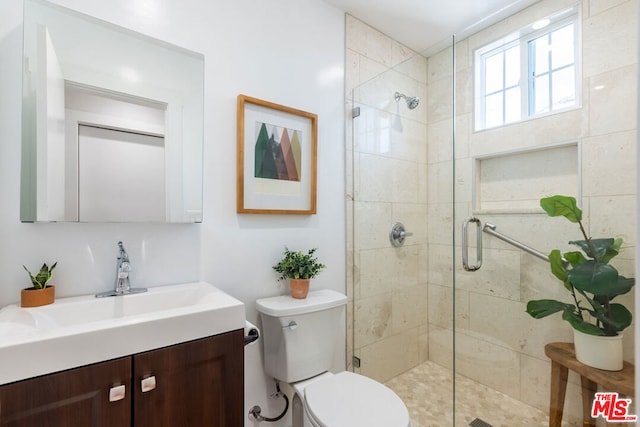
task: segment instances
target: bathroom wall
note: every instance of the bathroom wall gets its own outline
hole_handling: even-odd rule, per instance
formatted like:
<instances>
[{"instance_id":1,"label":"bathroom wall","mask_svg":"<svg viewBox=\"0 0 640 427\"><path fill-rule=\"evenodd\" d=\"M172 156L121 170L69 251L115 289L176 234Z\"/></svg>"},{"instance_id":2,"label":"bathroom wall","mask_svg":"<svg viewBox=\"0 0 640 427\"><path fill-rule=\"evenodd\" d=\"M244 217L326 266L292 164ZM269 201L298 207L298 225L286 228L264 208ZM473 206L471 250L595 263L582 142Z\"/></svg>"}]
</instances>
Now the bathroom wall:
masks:
<instances>
[{"instance_id":1,"label":"bathroom wall","mask_svg":"<svg viewBox=\"0 0 640 427\"><path fill-rule=\"evenodd\" d=\"M347 15L347 114L355 106L360 107L360 116L352 120L347 116L347 173L350 178L347 188L349 201L348 217L349 260L353 263L348 280L349 296L353 301L349 331L353 337L353 349L349 349L347 361L352 362L351 353L359 358L362 365L356 371L384 382L426 360L427 305L426 174L427 147L426 142L426 59L355 18ZM388 236L393 222L402 222L410 235L401 248L392 247ZM417 96L423 101L414 109L409 109L402 98L398 103L393 99L396 91L411 96Z\"/></svg>"},{"instance_id":2,"label":"bathroom wall","mask_svg":"<svg viewBox=\"0 0 640 427\"><path fill-rule=\"evenodd\" d=\"M60 4L189 49L205 54L204 222L192 225L19 223L19 208L21 115L22 0L5 0L0 3L0 214L0 306L17 302L20 288L28 284L22 265L37 269L43 261L58 262L55 279L59 296L93 293L113 287L117 240L123 240L133 263L132 281L137 286L152 286L206 279L246 303L247 319L257 322L254 299L280 294L288 291L272 270L286 244L292 249L318 247L318 256L328 267L311 286L345 291L344 150L344 14L320 1L273 0L268 2L239 1L226 3L197 0L177 2L167 0L143 1L55 0ZM316 215L239 215L235 213L236 97L241 93L318 114L318 207ZM259 346L254 345L246 350L246 407L261 404L266 416L281 411L283 401L268 398L274 390L273 384L262 372ZM345 367L343 350L336 360L336 368ZM285 419L273 427L286 425Z\"/></svg>"},{"instance_id":3,"label":"bathroom wall","mask_svg":"<svg viewBox=\"0 0 640 427\"><path fill-rule=\"evenodd\" d=\"M545 253L554 248L573 250L566 242L580 239L579 230L562 218L548 218L541 210L534 214L521 206L547 195L567 193L580 198L587 230L594 237L623 237L623 250L613 263L623 275L633 278L636 240L636 164L637 24L637 1L583 1L579 3L582 20L582 102L580 108L478 133L472 130L473 86L473 51L477 48L554 12L576 4L573 0L545 0L456 44L456 230L466 216L473 214L483 222L497 225L497 230ZM456 318L456 368L459 373L544 410L548 407L550 364L544 353L544 344L551 341L572 341L571 327L558 316L536 321L525 313L526 302L531 299L568 297L563 287L550 273L548 264L488 235L484 234L483 267L476 273L463 272L456 254L456 311L443 302L452 300L451 235L437 234L438 224L430 221L429 318L429 359L448 367L452 367L451 318ZM471 169L476 157L504 155L496 160L503 168L509 165L510 157L519 159L522 168L532 173L530 182L504 177L498 183L503 194L518 194L518 199L502 199L498 209L488 209L480 203L473 207L477 191L488 183ZM441 114L442 103L430 97L429 120L429 189L451 186L451 141L433 136L446 135L452 124L449 114ZM451 49L429 58L428 94L451 92ZM563 158L577 166L573 173L549 179L548 158ZM566 411L576 418L580 416L579 379L571 376ZM429 191L429 218L434 217L453 200L449 193ZM625 360L634 361L634 328L633 324L625 333ZM619 298L634 312L634 297L632 293ZM572 143L571 149L553 150L551 144ZM474 231L469 240L475 242Z\"/></svg>"}]
</instances>

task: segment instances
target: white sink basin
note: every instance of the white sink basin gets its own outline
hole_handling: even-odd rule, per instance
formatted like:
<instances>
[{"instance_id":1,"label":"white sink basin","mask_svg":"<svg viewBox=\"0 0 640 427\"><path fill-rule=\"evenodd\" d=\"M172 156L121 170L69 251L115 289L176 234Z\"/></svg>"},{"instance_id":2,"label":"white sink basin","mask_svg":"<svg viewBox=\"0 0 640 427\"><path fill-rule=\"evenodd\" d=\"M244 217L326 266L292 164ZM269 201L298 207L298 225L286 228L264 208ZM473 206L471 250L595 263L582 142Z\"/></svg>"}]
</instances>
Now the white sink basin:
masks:
<instances>
[{"instance_id":1,"label":"white sink basin","mask_svg":"<svg viewBox=\"0 0 640 427\"><path fill-rule=\"evenodd\" d=\"M133 354L196 339L244 328L245 322L244 304L208 283L201 282L186 284L152 287L145 293L114 297L96 298L92 295L57 299L54 304L35 308L23 308L13 305L0 309L0 384Z\"/></svg>"}]
</instances>

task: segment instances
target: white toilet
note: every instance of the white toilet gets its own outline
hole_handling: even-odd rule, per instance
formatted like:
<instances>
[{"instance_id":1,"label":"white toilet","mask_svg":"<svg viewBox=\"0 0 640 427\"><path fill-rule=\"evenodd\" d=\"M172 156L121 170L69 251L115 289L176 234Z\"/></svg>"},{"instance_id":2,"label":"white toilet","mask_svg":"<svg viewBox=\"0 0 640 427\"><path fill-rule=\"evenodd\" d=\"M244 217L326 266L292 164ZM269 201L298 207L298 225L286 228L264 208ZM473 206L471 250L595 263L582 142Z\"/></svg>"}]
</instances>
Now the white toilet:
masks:
<instances>
[{"instance_id":1,"label":"white toilet","mask_svg":"<svg viewBox=\"0 0 640 427\"><path fill-rule=\"evenodd\" d=\"M328 372L333 364L336 338L344 335L346 297L341 293L331 290L310 291L306 299L294 299L288 296L281 296L256 300L256 305L262 320L262 336L264 348L265 371L274 378L290 384L295 391L292 405L293 427L411 427L407 408L400 398L389 388L367 377L350 372L342 372L335 374Z\"/></svg>"}]
</instances>

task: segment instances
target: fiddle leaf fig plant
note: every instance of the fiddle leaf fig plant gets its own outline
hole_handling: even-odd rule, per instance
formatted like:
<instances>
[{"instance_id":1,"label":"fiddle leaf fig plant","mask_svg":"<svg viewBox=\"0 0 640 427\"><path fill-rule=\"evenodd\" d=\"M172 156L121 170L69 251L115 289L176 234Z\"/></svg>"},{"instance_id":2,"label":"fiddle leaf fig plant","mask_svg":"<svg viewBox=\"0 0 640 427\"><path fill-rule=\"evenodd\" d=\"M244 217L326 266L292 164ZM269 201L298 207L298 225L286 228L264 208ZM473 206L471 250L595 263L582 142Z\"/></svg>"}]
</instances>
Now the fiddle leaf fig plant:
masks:
<instances>
[{"instance_id":1,"label":"fiddle leaf fig plant","mask_svg":"<svg viewBox=\"0 0 640 427\"><path fill-rule=\"evenodd\" d=\"M316 277L326 266L318 261L314 255L317 250L317 248L310 249L306 254L301 251L292 251L285 247L283 258L272 268L280 274L279 280L283 280L288 278L299 279L310 279Z\"/></svg>"},{"instance_id":2,"label":"fiddle leaf fig plant","mask_svg":"<svg viewBox=\"0 0 640 427\"><path fill-rule=\"evenodd\" d=\"M53 271L57 264L57 262L49 267L46 263L43 264L38 273L34 275L23 265L23 267L29 275L33 288L38 289L42 289L46 288L53 275Z\"/></svg>"},{"instance_id":3,"label":"fiddle leaf fig plant","mask_svg":"<svg viewBox=\"0 0 640 427\"><path fill-rule=\"evenodd\" d=\"M623 240L619 238L602 238L594 239L588 236L582 223L582 211L577 206L575 197L558 195L541 199L540 205L550 217L562 216L573 223L577 223L584 239L568 243L576 246L581 250L563 253L556 249L549 254L552 274L561 281L571 296L573 304L550 299L533 300L528 302L526 312L537 319L561 312L563 319L570 323L575 330L591 335L614 336L631 324L633 314L622 304L610 302L616 297L627 293L634 287L635 279L622 276L614 267L607 263L619 253Z\"/></svg>"}]
</instances>

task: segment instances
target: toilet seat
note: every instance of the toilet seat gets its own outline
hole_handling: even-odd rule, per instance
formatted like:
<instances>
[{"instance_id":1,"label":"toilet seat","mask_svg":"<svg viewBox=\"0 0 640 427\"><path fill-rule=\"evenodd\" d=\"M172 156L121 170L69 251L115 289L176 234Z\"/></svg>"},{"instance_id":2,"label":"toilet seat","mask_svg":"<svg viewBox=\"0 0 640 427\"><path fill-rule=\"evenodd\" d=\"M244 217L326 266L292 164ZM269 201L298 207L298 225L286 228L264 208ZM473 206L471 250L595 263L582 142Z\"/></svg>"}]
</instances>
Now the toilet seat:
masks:
<instances>
[{"instance_id":1,"label":"toilet seat","mask_svg":"<svg viewBox=\"0 0 640 427\"><path fill-rule=\"evenodd\" d=\"M351 427L356 426L379 427L408 427L410 423L407 408L400 398L390 389L382 384L367 377L346 371L313 382L304 388L305 408L308 414L319 427Z\"/></svg>"}]
</instances>

